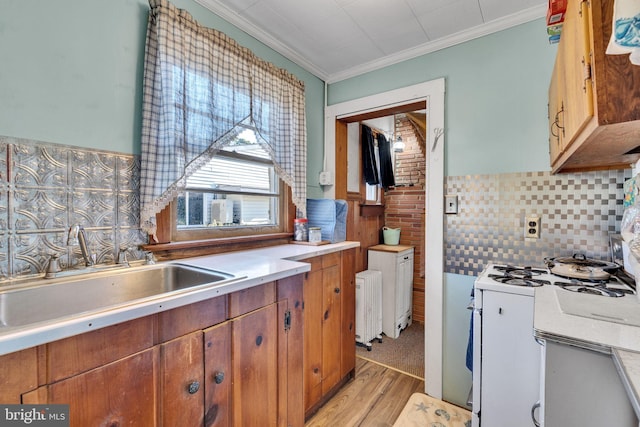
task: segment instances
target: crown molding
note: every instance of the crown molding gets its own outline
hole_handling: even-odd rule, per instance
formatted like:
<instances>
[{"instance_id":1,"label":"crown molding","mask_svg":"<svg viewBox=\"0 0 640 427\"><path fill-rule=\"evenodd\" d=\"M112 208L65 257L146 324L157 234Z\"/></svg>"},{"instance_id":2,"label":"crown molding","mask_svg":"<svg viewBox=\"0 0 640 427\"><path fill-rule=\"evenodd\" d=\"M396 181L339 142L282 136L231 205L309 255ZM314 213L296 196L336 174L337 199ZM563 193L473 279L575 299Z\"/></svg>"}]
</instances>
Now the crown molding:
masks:
<instances>
[{"instance_id":1,"label":"crown molding","mask_svg":"<svg viewBox=\"0 0 640 427\"><path fill-rule=\"evenodd\" d=\"M339 72L331 74L326 81L328 83L333 83L373 71L411 59L456 45L500 31L546 16L547 6L543 5L529 8L524 10L454 34L422 44L413 48L407 49L361 65Z\"/></svg>"},{"instance_id":2,"label":"crown molding","mask_svg":"<svg viewBox=\"0 0 640 427\"><path fill-rule=\"evenodd\" d=\"M430 42L386 56L376 60L332 74L328 72L282 42L255 25L228 7L217 0L194 0L199 4L256 39L327 83L334 83L421 56L519 25L546 16L547 4L532 7L524 10Z\"/></svg>"}]
</instances>

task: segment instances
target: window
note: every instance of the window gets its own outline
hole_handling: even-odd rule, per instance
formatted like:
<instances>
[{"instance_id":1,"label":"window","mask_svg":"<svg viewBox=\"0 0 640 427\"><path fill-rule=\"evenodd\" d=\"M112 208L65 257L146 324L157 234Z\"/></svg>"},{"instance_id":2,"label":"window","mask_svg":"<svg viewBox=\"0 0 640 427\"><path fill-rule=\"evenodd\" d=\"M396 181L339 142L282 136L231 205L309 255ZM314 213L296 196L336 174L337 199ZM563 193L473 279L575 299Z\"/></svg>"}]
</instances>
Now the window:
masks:
<instances>
[{"instance_id":1,"label":"window","mask_svg":"<svg viewBox=\"0 0 640 427\"><path fill-rule=\"evenodd\" d=\"M257 142L255 132L247 128L231 144L224 147L200 170L187 179L186 192L177 198L177 229L215 228L269 226L277 226L279 222L279 182L273 165L266 152Z\"/></svg>"},{"instance_id":2,"label":"window","mask_svg":"<svg viewBox=\"0 0 640 427\"><path fill-rule=\"evenodd\" d=\"M215 231L230 236L277 233L286 231L287 217L294 208L304 216L306 212L306 165L307 161L304 83L288 72L262 60L219 31L199 25L187 11L181 10L163 0L150 0L150 17L146 43L143 99L140 189L140 227L158 242L219 237L214 235L183 237L185 233Z\"/></svg>"}]
</instances>

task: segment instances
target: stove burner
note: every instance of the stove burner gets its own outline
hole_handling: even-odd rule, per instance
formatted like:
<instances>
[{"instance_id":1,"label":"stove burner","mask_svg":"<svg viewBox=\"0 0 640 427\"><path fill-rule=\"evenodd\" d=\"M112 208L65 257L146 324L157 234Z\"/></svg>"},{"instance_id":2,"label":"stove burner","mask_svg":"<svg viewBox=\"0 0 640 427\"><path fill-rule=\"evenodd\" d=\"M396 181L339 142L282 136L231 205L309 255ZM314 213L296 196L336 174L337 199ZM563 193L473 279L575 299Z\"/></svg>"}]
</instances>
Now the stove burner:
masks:
<instances>
[{"instance_id":1,"label":"stove burner","mask_svg":"<svg viewBox=\"0 0 640 427\"><path fill-rule=\"evenodd\" d=\"M506 272L505 275L490 274L489 277L498 282L511 285L522 286L536 287L544 285L548 285L551 283L547 280L535 279L528 277L521 277L513 276Z\"/></svg>"},{"instance_id":2,"label":"stove burner","mask_svg":"<svg viewBox=\"0 0 640 427\"><path fill-rule=\"evenodd\" d=\"M564 282L555 282L555 285L559 286L569 291L609 297L622 297L626 294L632 293L632 291L620 289L616 289L608 288L605 283L599 283L595 285L591 284L585 284L577 282L572 283Z\"/></svg>"},{"instance_id":3,"label":"stove burner","mask_svg":"<svg viewBox=\"0 0 640 427\"><path fill-rule=\"evenodd\" d=\"M547 271L542 269L535 269L531 267L517 267L506 265L508 266L494 266L494 269L503 272L505 276L521 278L527 279L536 276L547 273Z\"/></svg>"}]
</instances>

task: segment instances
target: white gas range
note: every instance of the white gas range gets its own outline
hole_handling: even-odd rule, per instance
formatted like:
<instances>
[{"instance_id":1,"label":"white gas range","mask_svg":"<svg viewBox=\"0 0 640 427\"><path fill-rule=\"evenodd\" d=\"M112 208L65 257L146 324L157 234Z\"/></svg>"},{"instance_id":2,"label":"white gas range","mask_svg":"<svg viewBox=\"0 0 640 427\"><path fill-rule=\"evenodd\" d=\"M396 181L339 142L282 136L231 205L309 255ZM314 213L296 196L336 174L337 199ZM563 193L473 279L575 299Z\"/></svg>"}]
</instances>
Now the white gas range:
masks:
<instances>
[{"instance_id":1,"label":"white gas range","mask_svg":"<svg viewBox=\"0 0 640 427\"><path fill-rule=\"evenodd\" d=\"M551 261L548 267L518 267L505 265L489 264L475 281L474 291L473 340L473 397L472 422L474 427L485 426L492 427L539 426L541 350L533 332L534 298L536 289L543 286L553 286L567 295L596 295L609 298L627 298L634 293L633 288L614 275L580 264L572 266L575 271L567 271L567 276L550 273L558 271L565 273L564 265L560 269Z\"/></svg>"}]
</instances>

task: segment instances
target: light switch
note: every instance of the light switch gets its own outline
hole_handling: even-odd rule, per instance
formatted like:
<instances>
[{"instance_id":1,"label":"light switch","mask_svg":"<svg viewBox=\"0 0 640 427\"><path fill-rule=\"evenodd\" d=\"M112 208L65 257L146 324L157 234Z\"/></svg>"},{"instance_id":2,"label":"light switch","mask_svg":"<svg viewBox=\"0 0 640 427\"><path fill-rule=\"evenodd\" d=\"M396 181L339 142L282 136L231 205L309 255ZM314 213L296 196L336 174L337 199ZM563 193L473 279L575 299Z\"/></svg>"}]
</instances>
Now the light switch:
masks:
<instances>
[{"instance_id":1,"label":"light switch","mask_svg":"<svg viewBox=\"0 0 640 427\"><path fill-rule=\"evenodd\" d=\"M457 214L458 212L458 196L456 195L446 195L445 198L445 213L448 214Z\"/></svg>"}]
</instances>

